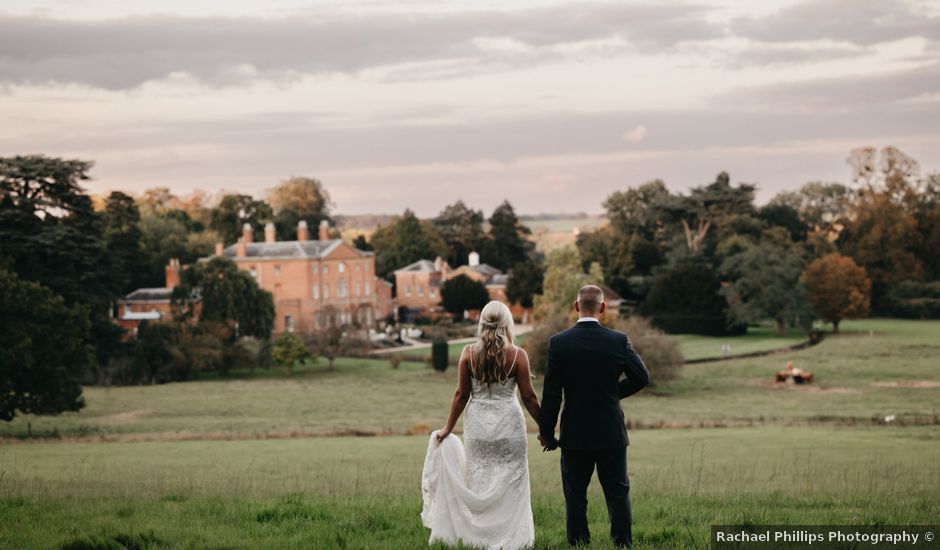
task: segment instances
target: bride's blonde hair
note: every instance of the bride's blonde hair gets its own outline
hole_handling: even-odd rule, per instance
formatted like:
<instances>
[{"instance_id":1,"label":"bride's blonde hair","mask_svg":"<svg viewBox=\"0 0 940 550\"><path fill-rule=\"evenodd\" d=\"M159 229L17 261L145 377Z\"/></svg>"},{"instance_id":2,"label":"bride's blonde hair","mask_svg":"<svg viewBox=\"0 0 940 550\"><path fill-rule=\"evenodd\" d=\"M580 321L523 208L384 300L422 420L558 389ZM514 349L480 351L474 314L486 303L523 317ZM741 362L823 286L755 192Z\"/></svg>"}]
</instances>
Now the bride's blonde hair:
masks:
<instances>
[{"instance_id":1,"label":"bride's blonde hair","mask_svg":"<svg viewBox=\"0 0 940 550\"><path fill-rule=\"evenodd\" d=\"M481 311L477 331L478 342L470 349L473 355L472 368L473 377L487 384L498 381L505 381L508 377L504 367L505 359L505 352L513 346L514 338L514 322L510 309L502 302L493 299Z\"/></svg>"}]
</instances>

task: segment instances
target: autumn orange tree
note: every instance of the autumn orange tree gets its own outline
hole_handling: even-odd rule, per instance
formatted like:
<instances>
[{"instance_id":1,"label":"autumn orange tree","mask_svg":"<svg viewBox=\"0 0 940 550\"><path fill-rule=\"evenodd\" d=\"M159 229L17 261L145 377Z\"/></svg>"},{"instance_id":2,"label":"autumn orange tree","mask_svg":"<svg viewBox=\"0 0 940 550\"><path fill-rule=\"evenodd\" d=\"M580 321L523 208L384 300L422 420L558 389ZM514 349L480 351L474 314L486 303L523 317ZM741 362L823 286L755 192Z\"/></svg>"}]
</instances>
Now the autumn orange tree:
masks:
<instances>
[{"instance_id":1,"label":"autumn orange tree","mask_svg":"<svg viewBox=\"0 0 940 550\"><path fill-rule=\"evenodd\" d=\"M834 332L838 333L841 319L861 317L868 314L871 301L871 282L864 268L860 267L850 258L833 252L812 262L806 268L802 277L807 289L810 301L817 315L833 324Z\"/></svg>"}]
</instances>

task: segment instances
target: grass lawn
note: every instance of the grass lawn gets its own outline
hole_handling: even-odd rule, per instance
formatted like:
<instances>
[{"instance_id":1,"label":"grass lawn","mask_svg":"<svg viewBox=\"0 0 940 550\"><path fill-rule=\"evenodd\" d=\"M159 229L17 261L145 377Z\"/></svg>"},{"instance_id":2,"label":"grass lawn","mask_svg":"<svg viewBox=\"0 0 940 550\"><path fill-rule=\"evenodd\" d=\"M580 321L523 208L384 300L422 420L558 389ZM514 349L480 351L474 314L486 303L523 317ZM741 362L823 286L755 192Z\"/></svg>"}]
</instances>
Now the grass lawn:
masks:
<instances>
[{"instance_id":1,"label":"grass lawn","mask_svg":"<svg viewBox=\"0 0 940 550\"><path fill-rule=\"evenodd\" d=\"M414 358L430 358L432 353L431 347L429 344L427 347L400 353L402 356ZM448 354L451 359L458 359L460 356L463 350L468 344L466 343L450 343L448 346ZM524 344L530 333L528 333L516 336L515 340L515 344L520 346Z\"/></svg>"},{"instance_id":2,"label":"grass lawn","mask_svg":"<svg viewBox=\"0 0 940 550\"><path fill-rule=\"evenodd\" d=\"M291 377L278 370L236 374L224 379L150 386L85 388L87 407L80 412L51 417L24 416L0 425L0 437L24 437L30 425L33 435L104 436L138 434L148 437L232 436L247 437L359 432L404 434L437 428L444 422L456 380L453 367L443 374L436 373L425 363L404 363L394 371L387 359L339 359L333 371L322 362L297 368ZM892 414L900 421L923 422L940 415L940 374L936 357L940 356L940 322L871 320L847 323L842 336L826 338L820 345L795 352L685 366L678 380L656 386L622 402L628 420L639 425L763 424L868 423ZM772 375L789 361L816 374L817 384L800 387L772 384ZM535 379L536 390L540 391L541 378Z\"/></svg>"},{"instance_id":3,"label":"grass lawn","mask_svg":"<svg viewBox=\"0 0 940 550\"><path fill-rule=\"evenodd\" d=\"M731 355L740 355L754 352L780 349L800 343L807 339L805 332L795 329L791 329L782 334L778 333L775 328L758 326L749 328L748 333L742 336L720 337L715 337L696 335L673 335L669 337L676 341L685 360L723 357L722 346L728 344L732 346ZM418 357L431 357L431 347L403 352L403 356L416 358ZM454 343L449 345L449 356L454 359L458 358L466 344L458 344ZM523 334L516 338L516 345L522 345L529 334Z\"/></svg>"},{"instance_id":4,"label":"grass lawn","mask_svg":"<svg viewBox=\"0 0 940 550\"><path fill-rule=\"evenodd\" d=\"M427 441L426 436L367 438L342 437L282 440L10 445L0 448L0 468L6 473L0 486L0 545L13 548L53 548L67 542L90 542L122 536L160 548L416 548L426 544L427 531L420 526L420 473ZM940 431L928 427L902 428L768 427L702 430L647 430L634 432L629 453L637 548L707 548L708 525L719 523L931 523L940 511ZM532 439L530 466L538 548L565 548L562 496L557 453L541 453ZM602 495L595 481L590 490L590 518L597 548L608 548Z\"/></svg>"},{"instance_id":5,"label":"grass lawn","mask_svg":"<svg viewBox=\"0 0 940 550\"><path fill-rule=\"evenodd\" d=\"M155 386L86 388L87 409L54 417L22 417L0 426L0 444L0 548L110 548L108 540L142 548L406 548L424 546L428 534L420 525L420 472L427 440L426 432L443 424L455 383L454 368L438 375L424 363L404 363L395 371L386 359L341 359L332 371L324 363L304 365L289 377L278 371L241 372L213 380ZM685 366L680 379L653 387L623 402L627 419L640 428L631 431L630 464L638 548L705 548L709 524L767 523L932 524L940 512L940 322L867 320L845 323L843 334L798 352ZM530 462L538 548L566 548L557 454L539 452L533 440ZM774 385L771 376L789 360L816 373L817 384L799 387ZM606 515L597 485L592 485L590 517L597 548L606 548ZM380 437L306 437L349 432L394 434ZM34 435L62 437L41 442L19 442L30 426Z\"/></svg>"},{"instance_id":6,"label":"grass lawn","mask_svg":"<svg viewBox=\"0 0 940 550\"><path fill-rule=\"evenodd\" d=\"M762 351L780 349L800 343L807 339L805 332L792 329L780 335L774 328L766 327L749 327L747 334L741 336L721 337L715 337L696 335L673 335L669 336L679 345L681 353L686 360L723 357L722 346L727 344L731 346L730 355L739 355Z\"/></svg>"}]
</instances>

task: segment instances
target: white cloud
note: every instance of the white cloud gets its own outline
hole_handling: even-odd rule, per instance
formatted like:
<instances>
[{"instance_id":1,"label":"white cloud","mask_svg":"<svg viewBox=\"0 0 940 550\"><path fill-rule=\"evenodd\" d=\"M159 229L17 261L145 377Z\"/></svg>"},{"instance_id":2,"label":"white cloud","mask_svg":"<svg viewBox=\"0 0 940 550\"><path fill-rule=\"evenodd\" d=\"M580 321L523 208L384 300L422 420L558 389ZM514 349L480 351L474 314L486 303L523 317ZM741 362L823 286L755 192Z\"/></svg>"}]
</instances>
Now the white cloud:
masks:
<instances>
[{"instance_id":1,"label":"white cloud","mask_svg":"<svg viewBox=\"0 0 940 550\"><path fill-rule=\"evenodd\" d=\"M639 125L630 130L623 133L621 137L623 140L632 143L638 143L643 140L646 136L648 132L646 126Z\"/></svg>"}]
</instances>

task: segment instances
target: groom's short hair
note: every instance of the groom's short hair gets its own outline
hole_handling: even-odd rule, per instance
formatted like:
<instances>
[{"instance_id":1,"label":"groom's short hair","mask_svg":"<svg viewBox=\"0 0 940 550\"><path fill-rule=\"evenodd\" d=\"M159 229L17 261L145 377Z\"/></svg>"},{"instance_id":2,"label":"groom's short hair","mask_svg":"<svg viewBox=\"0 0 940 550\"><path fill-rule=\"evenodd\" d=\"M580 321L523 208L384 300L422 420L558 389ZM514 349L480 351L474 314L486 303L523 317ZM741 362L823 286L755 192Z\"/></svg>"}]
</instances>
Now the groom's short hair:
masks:
<instances>
[{"instance_id":1,"label":"groom's short hair","mask_svg":"<svg viewBox=\"0 0 940 550\"><path fill-rule=\"evenodd\" d=\"M594 313L598 312L602 303L604 303L604 295L603 291L600 287L593 285L586 285L581 288L578 293L578 301L579 307L582 312L589 312Z\"/></svg>"}]
</instances>

